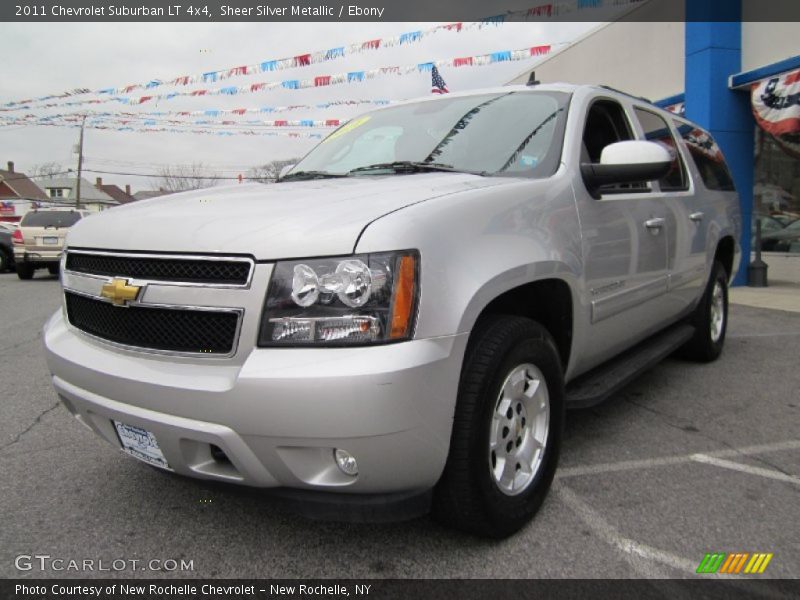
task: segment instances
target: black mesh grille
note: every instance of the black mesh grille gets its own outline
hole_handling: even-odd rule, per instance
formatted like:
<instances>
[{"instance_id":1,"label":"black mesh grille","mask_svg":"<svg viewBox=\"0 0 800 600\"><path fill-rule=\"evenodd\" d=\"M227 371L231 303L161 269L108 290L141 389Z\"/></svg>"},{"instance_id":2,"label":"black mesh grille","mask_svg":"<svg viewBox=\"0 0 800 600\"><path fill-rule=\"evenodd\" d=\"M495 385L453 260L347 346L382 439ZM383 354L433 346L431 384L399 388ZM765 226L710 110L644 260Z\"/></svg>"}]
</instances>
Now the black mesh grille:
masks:
<instances>
[{"instance_id":1,"label":"black mesh grille","mask_svg":"<svg viewBox=\"0 0 800 600\"><path fill-rule=\"evenodd\" d=\"M247 283L251 266L249 262L237 261L141 257L100 255L69 252L67 258L67 269L78 272L108 276L116 276L150 280L213 284L243 285Z\"/></svg>"},{"instance_id":2,"label":"black mesh grille","mask_svg":"<svg viewBox=\"0 0 800 600\"><path fill-rule=\"evenodd\" d=\"M79 329L106 340L130 346L169 351L216 354L228 354L232 352L237 328L238 314L229 312L166 309L136 306L118 307L106 302L67 292L65 296L69 322Z\"/></svg>"}]
</instances>

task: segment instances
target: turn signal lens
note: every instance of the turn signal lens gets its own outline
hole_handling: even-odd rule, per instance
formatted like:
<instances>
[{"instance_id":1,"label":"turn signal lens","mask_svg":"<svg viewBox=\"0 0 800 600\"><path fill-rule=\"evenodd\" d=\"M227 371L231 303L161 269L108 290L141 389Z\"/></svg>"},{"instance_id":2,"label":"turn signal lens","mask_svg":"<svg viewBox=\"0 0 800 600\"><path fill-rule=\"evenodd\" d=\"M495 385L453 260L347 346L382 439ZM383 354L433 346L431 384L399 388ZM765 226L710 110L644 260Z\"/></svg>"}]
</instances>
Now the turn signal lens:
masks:
<instances>
[{"instance_id":1,"label":"turn signal lens","mask_svg":"<svg viewBox=\"0 0 800 600\"><path fill-rule=\"evenodd\" d=\"M407 337L410 333L415 295L416 263L414 255L407 255L400 258L397 278L394 292L393 309L390 334L390 339L399 339Z\"/></svg>"}]
</instances>

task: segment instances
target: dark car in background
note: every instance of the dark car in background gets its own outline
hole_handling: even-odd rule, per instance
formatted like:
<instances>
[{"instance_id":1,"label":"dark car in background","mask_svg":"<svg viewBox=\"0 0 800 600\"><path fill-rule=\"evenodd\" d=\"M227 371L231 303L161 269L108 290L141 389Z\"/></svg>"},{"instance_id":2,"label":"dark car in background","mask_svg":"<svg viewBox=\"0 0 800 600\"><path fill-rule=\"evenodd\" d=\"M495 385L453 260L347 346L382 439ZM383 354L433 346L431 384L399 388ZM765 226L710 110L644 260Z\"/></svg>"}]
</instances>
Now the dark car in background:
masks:
<instances>
[{"instance_id":1,"label":"dark car in background","mask_svg":"<svg viewBox=\"0 0 800 600\"><path fill-rule=\"evenodd\" d=\"M6 225L0 223L0 272L14 269L14 254L12 237L14 228L5 226Z\"/></svg>"}]
</instances>

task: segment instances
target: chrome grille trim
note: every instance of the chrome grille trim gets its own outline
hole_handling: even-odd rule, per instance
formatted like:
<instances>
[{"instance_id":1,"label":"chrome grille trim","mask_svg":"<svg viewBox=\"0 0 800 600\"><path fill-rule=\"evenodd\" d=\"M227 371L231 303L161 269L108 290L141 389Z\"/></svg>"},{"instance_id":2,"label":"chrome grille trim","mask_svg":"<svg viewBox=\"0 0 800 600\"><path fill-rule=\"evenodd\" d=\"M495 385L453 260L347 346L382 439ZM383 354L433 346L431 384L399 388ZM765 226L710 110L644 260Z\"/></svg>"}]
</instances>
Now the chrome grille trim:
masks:
<instances>
[{"instance_id":1,"label":"chrome grille trim","mask_svg":"<svg viewBox=\"0 0 800 600\"><path fill-rule=\"evenodd\" d=\"M248 289L251 285L255 269L255 260L245 256L212 256L200 254L172 254L121 252L100 250L69 249L68 247L65 251L65 258L64 265L67 272L83 276L90 276L110 279L116 277L125 278L143 285L150 284L192 287L234 289ZM243 283L231 282L220 283L187 281L179 279L156 279L145 277L137 277L125 272L113 273L94 273L89 271L68 269L69 256L84 255L126 259L149 259L167 262L171 260L175 261L216 262L245 263L249 267L246 279Z\"/></svg>"}]
</instances>

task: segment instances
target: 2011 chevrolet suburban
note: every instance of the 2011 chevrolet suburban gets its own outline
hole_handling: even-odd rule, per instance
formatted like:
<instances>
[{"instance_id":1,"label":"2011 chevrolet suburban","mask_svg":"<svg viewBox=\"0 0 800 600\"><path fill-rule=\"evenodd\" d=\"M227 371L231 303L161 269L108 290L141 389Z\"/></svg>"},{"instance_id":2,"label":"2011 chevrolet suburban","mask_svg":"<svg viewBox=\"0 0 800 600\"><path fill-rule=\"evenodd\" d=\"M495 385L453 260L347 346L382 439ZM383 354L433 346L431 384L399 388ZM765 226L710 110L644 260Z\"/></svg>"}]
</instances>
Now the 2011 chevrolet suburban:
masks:
<instances>
[{"instance_id":1,"label":"2011 chevrolet suburban","mask_svg":"<svg viewBox=\"0 0 800 600\"><path fill-rule=\"evenodd\" d=\"M728 284L739 263L740 212L731 177L718 146L706 130L640 99L605 88L555 84L505 87L403 102L355 118L328 136L274 185L250 184L187 192L125 206L77 224L70 232L62 266L63 305L44 327L47 358L56 392L75 418L119 449L160 468L195 477L275 489L339 518L417 515L430 509L444 522L483 535L505 537L523 526L543 501L556 470L566 407L596 404L674 350L704 362L718 357L725 340Z\"/></svg>"}]
</instances>

